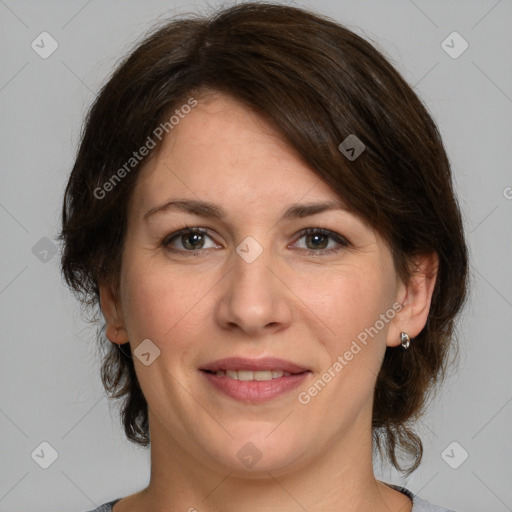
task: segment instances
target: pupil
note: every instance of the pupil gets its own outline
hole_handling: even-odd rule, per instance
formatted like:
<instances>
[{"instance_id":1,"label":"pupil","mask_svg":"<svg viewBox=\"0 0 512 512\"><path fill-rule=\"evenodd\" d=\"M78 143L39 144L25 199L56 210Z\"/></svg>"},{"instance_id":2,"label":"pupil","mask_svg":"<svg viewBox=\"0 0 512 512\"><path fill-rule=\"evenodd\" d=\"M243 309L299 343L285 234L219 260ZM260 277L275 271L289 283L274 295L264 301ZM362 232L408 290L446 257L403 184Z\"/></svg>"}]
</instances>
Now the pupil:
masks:
<instances>
[{"instance_id":1,"label":"pupil","mask_svg":"<svg viewBox=\"0 0 512 512\"><path fill-rule=\"evenodd\" d=\"M203 239L203 235L199 233L189 233L182 236L182 238L183 246L188 249L197 249L196 245L202 245Z\"/></svg>"},{"instance_id":2,"label":"pupil","mask_svg":"<svg viewBox=\"0 0 512 512\"><path fill-rule=\"evenodd\" d=\"M308 245L308 247L315 249L323 249L327 247L328 243L328 238L326 235L318 234L314 234L312 235L308 235L307 239ZM313 246L311 247L309 246L309 242L312 242Z\"/></svg>"}]
</instances>

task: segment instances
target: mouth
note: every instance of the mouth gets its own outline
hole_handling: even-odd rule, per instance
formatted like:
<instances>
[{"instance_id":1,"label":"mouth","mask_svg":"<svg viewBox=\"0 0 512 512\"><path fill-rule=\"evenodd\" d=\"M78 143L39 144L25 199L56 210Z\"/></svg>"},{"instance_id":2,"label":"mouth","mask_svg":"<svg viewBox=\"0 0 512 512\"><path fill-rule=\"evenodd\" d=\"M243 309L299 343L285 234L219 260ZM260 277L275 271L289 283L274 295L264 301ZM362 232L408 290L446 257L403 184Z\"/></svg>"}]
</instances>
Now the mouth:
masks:
<instances>
[{"instance_id":1,"label":"mouth","mask_svg":"<svg viewBox=\"0 0 512 512\"><path fill-rule=\"evenodd\" d=\"M215 372L211 372L206 370L207 373L213 374L219 377L226 377L237 380L246 381L267 381L278 378L291 376L292 373L279 370L262 370L258 371L242 370L218 370Z\"/></svg>"},{"instance_id":2,"label":"mouth","mask_svg":"<svg viewBox=\"0 0 512 512\"><path fill-rule=\"evenodd\" d=\"M291 361L275 358L249 359L234 357L214 361L199 368L202 373L215 390L238 401L249 403L257 403L270 400L286 393L300 385L312 371Z\"/></svg>"}]
</instances>

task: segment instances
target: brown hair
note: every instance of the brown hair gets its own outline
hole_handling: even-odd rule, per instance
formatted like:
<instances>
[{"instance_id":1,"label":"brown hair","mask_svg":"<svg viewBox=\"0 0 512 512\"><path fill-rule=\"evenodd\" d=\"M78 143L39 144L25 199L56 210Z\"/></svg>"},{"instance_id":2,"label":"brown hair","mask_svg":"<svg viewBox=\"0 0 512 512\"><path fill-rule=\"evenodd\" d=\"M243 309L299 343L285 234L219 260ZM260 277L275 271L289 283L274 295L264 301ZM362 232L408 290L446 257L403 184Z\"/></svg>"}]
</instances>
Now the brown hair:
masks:
<instances>
[{"instance_id":1,"label":"brown hair","mask_svg":"<svg viewBox=\"0 0 512 512\"><path fill-rule=\"evenodd\" d=\"M128 171L100 198L98 192L112 177L165 119L191 96L206 90L222 91L249 106L268 119L311 168L384 237L392 252L397 272L405 280L411 277L413 256L437 253L439 260L438 274L427 323L408 351L387 348L374 393L373 428L375 446L388 457L396 468L410 472L420 464L423 445L408 423L420 415L433 388L444 375L453 338L454 320L465 300L467 281L467 251L459 209L454 195L449 162L437 128L421 101L388 60L367 41L335 22L302 9L263 3L244 3L203 18L196 16L170 20L150 33L118 67L101 90L87 116L77 157L66 188L62 216L62 270L67 282L84 304L98 313L99 294L98 283L109 282L118 287L128 204L143 160ZM129 344L120 347L107 341L103 326L97 335L106 352L102 364L102 379L109 396L124 399L121 414L127 438L144 446L149 444L147 403L137 381ZM351 133L366 145L361 157L349 162L337 147ZM399 457L401 452L413 457L407 469Z\"/></svg>"}]
</instances>

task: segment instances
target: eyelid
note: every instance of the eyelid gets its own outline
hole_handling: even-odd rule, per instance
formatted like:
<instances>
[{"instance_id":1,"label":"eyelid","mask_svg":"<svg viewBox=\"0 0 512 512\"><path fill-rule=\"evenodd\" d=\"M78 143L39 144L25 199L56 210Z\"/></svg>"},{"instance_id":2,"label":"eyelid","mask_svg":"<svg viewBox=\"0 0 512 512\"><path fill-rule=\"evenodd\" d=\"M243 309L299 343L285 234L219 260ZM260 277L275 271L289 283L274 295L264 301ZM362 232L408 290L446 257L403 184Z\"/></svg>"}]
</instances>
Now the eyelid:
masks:
<instances>
[{"instance_id":1,"label":"eyelid","mask_svg":"<svg viewBox=\"0 0 512 512\"><path fill-rule=\"evenodd\" d=\"M201 234L206 236L210 238L215 245L219 246L218 242L213 238L208 229L199 227L192 227L186 226L183 228L178 230L171 233L163 238L160 245L165 249L174 252L190 254L198 254L208 249L187 250L175 248L171 246L171 242L175 239L184 234L195 233Z\"/></svg>"},{"instance_id":2,"label":"eyelid","mask_svg":"<svg viewBox=\"0 0 512 512\"><path fill-rule=\"evenodd\" d=\"M334 231L324 228L317 227L315 228L310 227L301 230L295 237L294 241L287 246L289 248L297 243L297 241L309 234L320 234L329 237L337 243L338 247L334 248L317 250L315 249L299 249L309 255L318 256L338 252L340 248L345 248L351 245L350 241L340 234ZM211 235L207 228L186 226L166 236L161 242L161 246L170 251L185 254L199 254L212 248L204 248L193 250L187 250L175 248L170 245L173 240L181 235L191 233L197 233L205 235L211 239L213 243L219 246L218 242Z\"/></svg>"},{"instance_id":3,"label":"eyelid","mask_svg":"<svg viewBox=\"0 0 512 512\"><path fill-rule=\"evenodd\" d=\"M318 256L325 254L335 253L342 249L339 248L345 248L351 246L351 242L347 238L340 234L334 231L324 228L317 227L319 228L306 228L300 231L296 236L294 241L290 245L295 245L300 239L309 234L321 234L329 237L335 241L339 246L335 248L318 250L310 249L300 249L305 252L309 255Z\"/></svg>"}]
</instances>

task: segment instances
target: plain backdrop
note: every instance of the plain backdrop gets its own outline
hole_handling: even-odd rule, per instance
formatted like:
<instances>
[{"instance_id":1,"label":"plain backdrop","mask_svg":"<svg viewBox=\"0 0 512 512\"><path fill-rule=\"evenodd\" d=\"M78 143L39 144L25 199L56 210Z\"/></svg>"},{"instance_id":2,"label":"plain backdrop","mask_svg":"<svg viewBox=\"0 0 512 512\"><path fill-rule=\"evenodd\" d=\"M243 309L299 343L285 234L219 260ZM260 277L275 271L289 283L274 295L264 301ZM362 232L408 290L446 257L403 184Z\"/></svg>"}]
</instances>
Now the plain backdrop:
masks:
<instances>
[{"instance_id":1,"label":"plain backdrop","mask_svg":"<svg viewBox=\"0 0 512 512\"><path fill-rule=\"evenodd\" d=\"M113 66L155 22L174 14L200 10L207 13L217 2L147 0L101 1L0 0L0 153L1 157L0 204L1 247L0 258L0 512L78 512L142 489L149 479L149 453L124 439L115 404L108 405L99 377L99 364L94 346L94 330L81 320L79 306L64 285L59 272L59 248L54 241L59 229L62 192L73 162L84 114ZM407 479L385 469L376 469L385 481L404 484L428 500L463 512L512 511L512 342L512 123L512 0L418 0L325 0L314 2L295 2L333 17L372 42L385 53L422 98L438 124L450 156L471 250L472 294L458 327L461 344L460 369L449 378L420 425L426 450L423 466ZM58 49L45 59L31 46L46 37L45 52L58 43ZM48 457L55 451L57 458L47 469L41 468L37 456L43 450ZM468 48L454 59L467 41Z\"/></svg>"}]
</instances>

